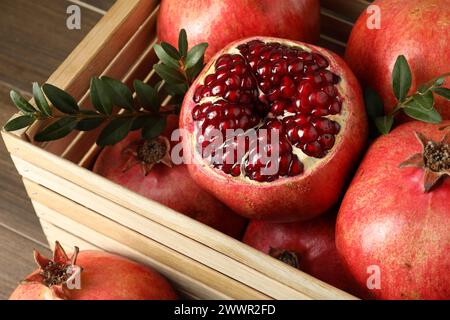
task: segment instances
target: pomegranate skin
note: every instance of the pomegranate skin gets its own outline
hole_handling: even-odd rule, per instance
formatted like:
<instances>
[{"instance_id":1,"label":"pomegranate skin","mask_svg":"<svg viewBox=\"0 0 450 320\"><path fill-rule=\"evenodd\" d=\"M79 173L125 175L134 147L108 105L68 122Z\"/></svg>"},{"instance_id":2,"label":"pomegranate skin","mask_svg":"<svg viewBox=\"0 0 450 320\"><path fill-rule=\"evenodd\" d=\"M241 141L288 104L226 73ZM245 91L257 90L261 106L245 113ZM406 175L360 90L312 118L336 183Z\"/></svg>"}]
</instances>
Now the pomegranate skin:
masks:
<instances>
[{"instance_id":1,"label":"pomegranate skin","mask_svg":"<svg viewBox=\"0 0 450 320\"><path fill-rule=\"evenodd\" d=\"M144 175L140 166L136 165L124 172L123 168L126 162L123 151L130 143L140 140L140 132L132 132L126 139L111 147L104 148L95 163L93 171L145 197L158 202L235 238L239 238L243 234L247 222L219 201L198 186L190 176L187 165L182 164L169 167L162 163L156 164L147 176ZM170 116L168 120L168 126L166 131L163 135L170 139L170 134L178 126L178 117Z\"/></svg>"},{"instance_id":2,"label":"pomegranate skin","mask_svg":"<svg viewBox=\"0 0 450 320\"><path fill-rule=\"evenodd\" d=\"M149 268L118 256L104 252L87 250L80 252L77 259L77 265L82 267L81 278L81 290L69 290L65 291L68 295L68 300L173 300L177 299L177 295L165 278ZM18 286L10 296L9 300L42 300L49 299L48 288L42 284L36 283L31 284L22 284Z\"/></svg>"},{"instance_id":3,"label":"pomegranate skin","mask_svg":"<svg viewBox=\"0 0 450 320\"><path fill-rule=\"evenodd\" d=\"M355 284L347 270L344 268L335 246L335 233L336 211L334 211L308 221L285 224L267 222L254 220L249 223L243 241L254 248L267 254L274 250L286 250L294 252L298 255L299 269L327 283L347 292L355 294Z\"/></svg>"},{"instance_id":4,"label":"pomegranate skin","mask_svg":"<svg viewBox=\"0 0 450 320\"><path fill-rule=\"evenodd\" d=\"M250 219L265 220L276 222L287 222L307 220L322 214L333 206L338 200L349 175L351 171L356 165L367 140L367 120L360 87L358 82L351 71L339 56L325 49L300 42L268 37L254 37L233 42L216 54L203 70L209 70L213 65L218 57L241 44L255 40L259 40L306 47L315 51L327 58L333 71L341 77L340 87L344 90L341 94L346 103L346 110L347 120L345 126L339 133L340 138L327 156L314 166L311 170L307 169L303 174L295 177L283 178L267 183L261 183L244 179L237 179L219 170L213 170L195 149L194 121L192 115L192 110L197 104L192 100L197 87L203 79L204 74L200 74L187 93L183 102L180 117L180 127L184 129L186 137L183 138L183 149L186 154L192 156L189 166L189 171L196 182L203 188L207 190L237 213Z\"/></svg>"},{"instance_id":5,"label":"pomegranate skin","mask_svg":"<svg viewBox=\"0 0 450 320\"><path fill-rule=\"evenodd\" d=\"M386 112L391 111L396 104L396 100L393 94L392 83L392 72L398 55L404 55L408 61L412 72L412 85L410 93L417 91L417 86L450 71L450 51L448 45L450 41L450 30L449 25L450 17L450 0L377 0L372 3L380 7L381 13L381 29L369 29L366 25L367 20L371 21L371 14L364 12L355 24L348 42L345 59L363 86L369 86L377 91L381 96L384 102ZM450 119L450 102L438 96L436 107L444 119ZM449 88L448 79L445 87Z\"/></svg>"},{"instance_id":6,"label":"pomegranate skin","mask_svg":"<svg viewBox=\"0 0 450 320\"><path fill-rule=\"evenodd\" d=\"M188 0L184 1L174 0L162 0L157 23L157 30L158 38L177 47L179 30L183 28L187 31L190 47L206 41L209 45L206 52L205 61L209 61L214 54L231 42L243 38L254 36L273 36L313 43L319 38L320 24L320 6L318 0L285 0L281 1L265 0Z\"/></svg>"},{"instance_id":7,"label":"pomegranate skin","mask_svg":"<svg viewBox=\"0 0 450 320\"><path fill-rule=\"evenodd\" d=\"M399 168L399 164L413 155L422 151L421 145L415 136L414 130L435 141L440 141L446 131L439 130L440 126L450 125L450 120L440 125L435 125L418 122L409 122L400 126L388 135L380 138L371 146L357 172L345 196L338 215L336 231L336 243L338 250L349 270L370 297L380 299L450 299L450 208L449 204L450 194L450 179L445 177L433 187L429 193L424 193L423 184L424 169L415 167ZM381 273L380 289L368 289L366 283L370 275L375 274L366 270L370 266L378 266Z\"/></svg>"}]
</instances>

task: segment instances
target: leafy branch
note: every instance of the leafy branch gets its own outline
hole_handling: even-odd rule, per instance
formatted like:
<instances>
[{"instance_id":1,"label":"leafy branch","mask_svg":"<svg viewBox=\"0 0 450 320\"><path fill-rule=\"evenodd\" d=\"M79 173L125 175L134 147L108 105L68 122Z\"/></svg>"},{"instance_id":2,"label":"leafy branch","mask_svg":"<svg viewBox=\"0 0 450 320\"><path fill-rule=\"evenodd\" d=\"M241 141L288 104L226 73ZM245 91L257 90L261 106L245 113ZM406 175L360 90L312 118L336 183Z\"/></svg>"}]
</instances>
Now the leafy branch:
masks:
<instances>
[{"instance_id":1,"label":"leafy branch","mask_svg":"<svg viewBox=\"0 0 450 320\"><path fill-rule=\"evenodd\" d=\"M104 125L96 141L98 145L103 146L115 144L126 137L130 131L141 130L142 138L151 139L157 137L165 130L167 115L178 113L184 96L192 83L204 66L204 55L207 47L206 43L198 44L188 51L188 44L186 32L182 29L179 36L178 49L167 43L163 42L154 45L154 50L160 62L152 67L161 79L156 85L151 86L139 80L134 80L133 87L137 99L134 99L132 91L125 84L118 80L104 76L92 78L90 84L90 101L93 109L81 109L75 98L65 91L47 83L41 87L38 83L33 83L33 97L35 106L30 103L14 89L10 93L11 100L22 114L11 120L3 127L7 131L14 131L28 127L36 122L43 121L50 122L33 138L37 141L50 141L63 138L73 131L90 131ZM163 108L161 98L164 94L172 96L172 104Z\"/></svg>"},{"instance_id":2,"label":"leafy branch","mask_svg":"<svg viewBox=\"0 0 450 320\"><path fill-rule=\"evenodd\" d=\"M432 123L438 123L442 122L442 117L435 108L435 94L443 97L450 101L450 89L443 87L446 77L450 77L450 73L446 73L419 86L416 92L408 96L412 83L412 79L411 70L405 57L401 55L397 58L392 75L392 88L398 104L386 115L384 115L384 108L382 99L376 92L369 88L366 89L365 94L366 107L368 112L369 118L373 120L376 127L381 134L388 134L392 128L394 122L395 116L402 112L414 119L425 122Z\"/></svg>"}]
</instances>

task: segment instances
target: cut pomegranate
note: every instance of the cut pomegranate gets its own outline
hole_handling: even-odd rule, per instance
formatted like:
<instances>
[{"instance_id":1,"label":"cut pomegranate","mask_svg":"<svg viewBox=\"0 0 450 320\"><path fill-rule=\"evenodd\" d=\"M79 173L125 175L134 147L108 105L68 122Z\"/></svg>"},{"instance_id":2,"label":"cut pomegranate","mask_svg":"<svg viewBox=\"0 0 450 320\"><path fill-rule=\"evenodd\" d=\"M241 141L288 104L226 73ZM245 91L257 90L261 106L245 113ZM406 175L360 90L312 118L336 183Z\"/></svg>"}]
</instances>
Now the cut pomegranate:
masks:
<instances>
[{"instance_id":1,"label":"cut pomegranate","mask_svg":"<svg viewBox=\"0 0 450 320\"><path fill-rule=\"evenodd\" d=\"M324 49L302 43L272 38L254 38L232 43L213 58L192 86L185 99L182 111L181 125L190 135L184 142L185 150L190 151L196 161L190 168L195 180L236 211L250 218L266 218L280 221L310 218L325 211L336 201L348 173L363 147L366 137L366 120L359 86L351 72L340 58ZM235 136L230 136L228 129L239 130ZM250 132L256 142L252 144Z\"/></svg>"}]
</instances>

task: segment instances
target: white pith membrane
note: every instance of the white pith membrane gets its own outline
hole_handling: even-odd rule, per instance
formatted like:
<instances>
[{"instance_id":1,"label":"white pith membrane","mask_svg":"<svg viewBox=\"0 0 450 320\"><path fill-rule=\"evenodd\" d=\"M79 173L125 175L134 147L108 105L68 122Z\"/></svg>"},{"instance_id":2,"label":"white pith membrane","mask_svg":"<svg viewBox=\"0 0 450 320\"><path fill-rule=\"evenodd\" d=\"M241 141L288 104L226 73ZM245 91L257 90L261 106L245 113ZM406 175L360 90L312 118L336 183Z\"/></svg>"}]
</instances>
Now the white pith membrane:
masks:
<instances>
[{"instance_id":1,"label":"white pith membrane","mask_svg":"<svg viewBox=\"0 0 450 320\"><path fill-rule=\"evenodd\" d=\"M292 149L292 154L297 156L299 160L303 165L303 173L295 176L279 176L275 181L297 177L303 175L309 171L329 160L330 156L340 144L342 139L343 133L346 129L347 120L350 113L348 109L348 102L344 91L346 86L345 79L339 75L340 81L334 85L338 95L341 99L341 109L339 113L319 116L335 122L340 126L339 132L334 135L335 141L333 147L326 151L326 155L320 159L306 154L298 147L294 145L286 138ZM260 39L253 39L262 41L266 44L273 43L278 43L289 48L302 50L308 53L317 53L327 60L329 66L320 70L327 70L333 73L333 68L336 64L334 60L329 56L320 51L316 51L306 46L274 38L264 38L264 41ZM201 74L197 81L199 86L205 84L205 78L209 75L216 72L215 62L220 57L226 54L239 55L245 58L238 48L238 46L245 43L243 42L222 52L206 71ZM252 179L245 174L244 164L247 153L241 163L241 172L239 176L233 176L234 179L241 180L250 183L260 184L270 182L263 182ZM271 118L270 115L267 117L261 117L260 123L251 128L255 129L264 124L269 119L276 119L280 120L297 113L284 112L284 114ZM221 96L212 96L210 97L203 97L195 106L202 105L209 102L212 103L219 101L229 102ZM211 169L220 171L225 174L231 176L220 169L214 167L209 158L203 157L195 147L195 152L206 162ZM202 133L198 125L194 125L194 135L196 139L193 141L194 145L198 144L197 137ZM258 100L264 93L257 83Z\"/></svg>"}]
</instances>

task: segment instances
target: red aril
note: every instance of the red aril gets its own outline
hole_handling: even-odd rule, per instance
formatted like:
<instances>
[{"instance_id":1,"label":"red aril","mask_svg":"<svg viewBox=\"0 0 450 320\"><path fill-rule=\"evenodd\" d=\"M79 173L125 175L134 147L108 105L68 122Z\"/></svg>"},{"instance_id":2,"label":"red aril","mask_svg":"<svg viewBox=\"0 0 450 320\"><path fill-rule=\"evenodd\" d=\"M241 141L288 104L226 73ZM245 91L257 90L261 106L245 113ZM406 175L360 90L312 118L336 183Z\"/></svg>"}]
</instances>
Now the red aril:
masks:
<instances>
[{"instance_id":1,"label":"red aril","mask_svg":"<svg viewBox=\"0 0 450 320\"><path fill-rule=\"evenodd\" d=\"M450 126L450 120L440 125L435 125L418 122L409 122L398 127L388 135L382 137L375 141L366 154L345 196L338 215L336 231L336 244L339 252L350 271L369 297L383 299L450 299L450 178L450 128L439 130L444 126Z\"/></svg>"},{"instance_id":2,"label":"red aril","mask_svg":"<svg viewBox=\"0 0 450 320\"><path fill-rule=\"evenodd\" d=\"M390 111L395 107L396 103L392 88L392 72L396 60L399 55L405 56L411 68L412 74L412 87L410 93L415 92L418 86L450 71L450 52L448 43L450 42L450 13L448 0L376 0L371 4L379 9L379 17L372 12L364 12L355 24L348 42L346 53L346 61L364 86L370 86L378 92L383 99L386 111ZM450 119L450 102L438 97L437 109L444 119ZM376 18L380 18L380 29L370 27Z\"/></svg>"},{"instance_id":3,"label":"red aril","mask_svg":"<svg viewBox=\"0 0 450 320\"><path fill-rule=\"evenodd\" d=\"M203 70L186 95L181 112L180 125L186 131L183 140L184 154L193 159L189 169L195 181L238 213L253 219L263 219L281 222L309 219L326 211L337 201L348 176L366 143L367 122L359 85L346 64L336 55L324 49L303 43L280 39L263 37L246 39L232 43L216 55ZM253 132L253 139L241 139L244 135L231 139L226 138L227 129L239 129L243 132ZM278 158L266 161L264 154L269 157ZM270 142L278 136L278 144ZM210 136L215 132L222 136ZM217 145L222 138L223 144Z\"/></svg>"},{"instance_id":4,"label":"red aril","mask_svg":"<svg viewBox=\"0 0 450 320\"><path fill-rule=\"evenodd\" d=\"M355 284L348 272L343 266L342 262L337 252L335 244L335 226L336 216L335 211L305 222L287 223L284 224L261 221L251 221L242 240L247 244L319 279L345 291L354 294Z\"/></svg>"},{"instance_id":5,"label":"red aril","mask_svg":"<svg viewBox=\"0 0 450 320\"><path fill-rule=\"evenodd\" d=\"M78 247L70 258L66 254L60 244L56 242L53 260L47 259L38 252L33 252L39 268L27 277L14 291L10 296L10 300L142 300L170 300L177 299L175 291L163 276L149 268L119 256L99 251L78 251ZM80 268L79 288L74 287L70 288L67 282L71 282L71 276L75 267ZM72 284L76 284L75 280Z\"/></svg>"},{"instance_id":6,"label":"red aril","mask_svg":"<svg viewBox=\"0 0 450 320\"><path fill-rule=\"evenodd\" d=\"M152 141L144 141L141 137L140 132L133 132L125 139L113 146L104 148L96 161L93 171L117 183L146 197L225 233L238 239L242 234L246 224L245 220L233 212L223 204L198 186L191 177L185 164L173 165L166 156L170 151L164 142L168 143L172 131L178 127L178 116L169 116L166 132L159 138Z\"/></svg>"},{"instance_id":7,"label":"red aril","mask_svg":"<svg viewBox=\"0 0 450 320\"><path fill-rule=\"evenodd\" d=\"M187 32L191 46L204 42L209 44L205 57L207 61L217 52L231 42L250 36L274 36L314 43L319 38L320 6L318 0L285 0L281 1L265 0L252 0L248 1L234 0L162 0L157 23L158 39L177 46L179 30L184 28Z\"/></svg>"}]
</instances>

